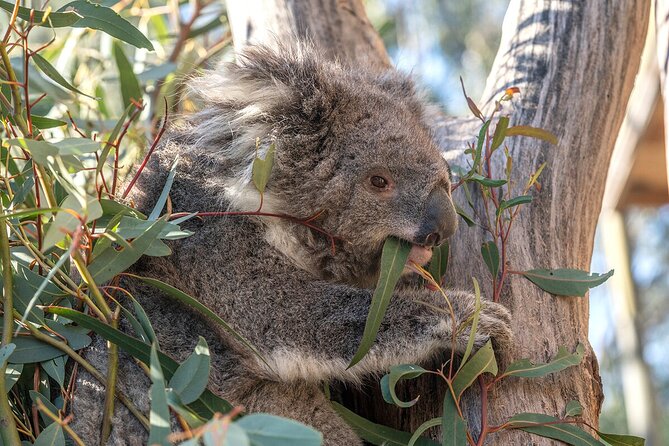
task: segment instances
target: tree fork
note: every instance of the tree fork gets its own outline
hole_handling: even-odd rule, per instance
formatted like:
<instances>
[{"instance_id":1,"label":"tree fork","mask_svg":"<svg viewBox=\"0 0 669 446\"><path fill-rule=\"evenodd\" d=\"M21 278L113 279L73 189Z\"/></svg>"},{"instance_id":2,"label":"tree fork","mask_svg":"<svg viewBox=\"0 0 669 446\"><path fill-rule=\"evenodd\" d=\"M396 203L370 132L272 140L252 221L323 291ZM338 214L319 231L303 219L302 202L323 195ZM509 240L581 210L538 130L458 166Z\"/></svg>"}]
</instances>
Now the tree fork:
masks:
<instances>
[{"instance_id":1,"label":"tree fork","mask_svg":"<svg viewBox=\"0 0 669 446\"><path fill-rule=\"evenodd\" d=\"M513 179L520 185L545 161L548 167L542 175L542 190L516 220L506 252L513 270L567 267L589 270L597 220L600 212L607 168L639 65L648 24L650 3L644 0L601 2L512 0L504 20L502 40L479 107L486 113L507 87L519 86L521 93L509 111L512 124L532 125L552 131L560 140L558 147L532 139L515 137L508 146L514 161ZM577 398L584 406L584 421L597 427L602 397L597 361L587 340L589 302L584 298L554 298L516 274L511 276L501 299L513 312L514 345L497 357L502 367L515 359L549 360L562 344L572 351L579 341L588 347L583 365L540 379L512 379L493 389L488 412L491 424L500 424L518 412L538 412L562 417L567 402ZM255 0L246 2L228 1L228 13L237 49L250 42L274 43L307 37L324 49L328 57L378 68L389 67L388 57L378 35L373 31L360 0ZM348 406L370 420L413 432L422 422L440 415L444 386L428 378L406 382L406 393L422 398L414 408L401 410L385 403L377 390L362 392L346 390L342 396ZM472 275L482 280L489 275L477 252L485 237L481 230L462 225L452 241L448 282L453 287L470 288ZM438 142L450 164L465 166L465 143L472 140L481 122L469 117L456 119L436 114L431 118ZM518 431L503 431L491 436L490 444L526 444L530 434ZM503 159L492 159L492 172L503 172ZM555 444L553 440L532 436L533 445ZM464 205L463 192L458 190L455 199ZM489 283L483 294L492 296ZM470 419L470 427L481 420ZM476 417L477 408L468 411ZM378 383L371 383L371 388L378 389Z\"/></svg>"}]
</instances>

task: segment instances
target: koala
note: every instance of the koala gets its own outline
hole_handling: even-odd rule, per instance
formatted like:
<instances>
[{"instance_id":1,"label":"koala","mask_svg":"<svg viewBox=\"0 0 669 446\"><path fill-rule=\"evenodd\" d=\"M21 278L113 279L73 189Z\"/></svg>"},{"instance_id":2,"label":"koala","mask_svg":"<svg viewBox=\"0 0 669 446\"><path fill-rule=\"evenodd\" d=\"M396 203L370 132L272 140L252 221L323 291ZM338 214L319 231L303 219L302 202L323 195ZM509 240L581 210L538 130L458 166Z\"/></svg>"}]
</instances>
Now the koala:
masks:
<instances>
[{"instance_id":1,"label":"koala","mask_svg":"<svg viewBox=\"0 0 669 446\"><path fill-rule=\"evenodd\" d=\"M359 364L346 369L361 340L379 268L383 243L390 235L412 243L409 259L423 266L429 262L432 250L456 232L457 218L452 200L450 172L424 118L427 106L409 78L393 70L376 72L323 59L311 45L301 44L288 48L249 47L233 62L190 82L190 87L201 103L201 111L186 116L171 127L140 178L133 199L138 209L148 213L156 202L176 156L179 161L170 195L172 212L260 212L253 214L192 218L181 225L194 235L169 243L173 254L167 257L145 257L132 268L134 273L163 280L191 295L218 314L260 351L267 365L225 331L156 290L127 279L123 284L141 304L153 323L162 350L181 362L192 350L199 334L207 338L213 359L209 389L248 412L265 412L298 420L322 432L325 446L363 445L362 441L332 408L323 391L323 382L336 381L354 384L386 373L394 364L426 362L450 353L453 325L442 295L421 285L407 268L396 288L373 347ZM72 408L74 429L90 444L98 443L105 390L89 375L81 370ZM475 340L477 347L492 339L498 347L510 342L510 313L498 303L484 303ZM148 378L130 358L121 354L118 385L142 410L148 410ZM144 444L148 434L118 401L110 445ZM257 155L263 157L271 144L275 147L274 163L263 199L252 183L252 162ZM448 291L458 324L470 318L475 308L475 297L464 291ZM107 368L104 341L97 339L85 354L89 361L104 372ZM456 353L465 351L469 330L457 334Z\"/></svg>"}]
</instances>

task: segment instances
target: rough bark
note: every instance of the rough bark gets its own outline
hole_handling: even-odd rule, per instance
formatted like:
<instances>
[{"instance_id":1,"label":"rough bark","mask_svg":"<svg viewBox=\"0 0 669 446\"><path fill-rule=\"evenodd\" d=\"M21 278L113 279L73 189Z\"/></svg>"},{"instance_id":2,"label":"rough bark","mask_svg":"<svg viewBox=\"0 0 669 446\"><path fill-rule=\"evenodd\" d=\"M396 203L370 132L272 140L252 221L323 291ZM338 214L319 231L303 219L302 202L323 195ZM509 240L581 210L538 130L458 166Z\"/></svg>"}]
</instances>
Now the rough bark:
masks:
<instances>
[{"instance_id":1,"label":"rough bark","mask_svg":"<svg viewBox=\"0 0 669 446\"><path fill-rule=\"evenodd\" d=\"M561 139L557 147L530 139L517 137L509 140L516 182L521 186L543 161L548 165L542 176L542 190L530 207L523 210L515 224L507 254L512 270L567 267L589 269L596 223L600 211L608 164L638 67L649 18L649 3L643 0L604 2L512 0L504 21L502 41L480 105L488 109L508 86L518 86L522 92L510 111L512 124L525 124L550 130ZM542 379L525 380L513 379L496 389L491 398L490 421L496 425L518 412L538 412L561 416L568 401L578 399L584 407L584 418L591 426L597 426L602 397L597 361L587 341L588 325L588 299L552 297L518 276L512 276L502 300L514 314L515 345L498 358L502 366L514 359L529 358L542 362L554 356L560 345L573 349L580 342L588 347L582 366ZM271 33L252 34L262 27L283 38L308 35L334 57L384 67L387 56L376 39L369 39L370 27L359 0L255 0L253 8L243 8L230 1L229 19L235 29L252 28L251 38L257 41L266 39ZM412 382L405 391L412 395L421 394L421 401L411 410L397 410L381 400L375 385L361 392L349 391L345 398L350 407L368 418L409 431L441 412L441 386L428 379ZM456 287L470 288L472 275L488 283L488 274L478 252L484 236L481 230L462 225L453 239L449 281ZM456 119L435 116L434 129L449 162L465 166L464 143L472 140L480 124L473 119ZM494 435L489 444L528 444L529 435L521 432L507 432ZM235 33L236 45L242 45L249 35ZM501 172L503 159L495 159L492 170ZM533 435L532 444L552 444ZM458 192L455 200L465 203Z\"/></svg>"}]
</instances>

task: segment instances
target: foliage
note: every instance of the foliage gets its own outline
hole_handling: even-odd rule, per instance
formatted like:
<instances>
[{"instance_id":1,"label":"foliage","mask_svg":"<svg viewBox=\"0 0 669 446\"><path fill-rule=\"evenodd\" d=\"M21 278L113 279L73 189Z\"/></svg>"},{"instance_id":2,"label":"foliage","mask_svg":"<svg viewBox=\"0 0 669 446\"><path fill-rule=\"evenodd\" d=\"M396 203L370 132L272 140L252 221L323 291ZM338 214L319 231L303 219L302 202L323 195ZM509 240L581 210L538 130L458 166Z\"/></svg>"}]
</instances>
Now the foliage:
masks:
<instances>
[{"instance_id":1,"label":"foliage","mask_svg":"<svg viewBox=\"0 0 669 446\"><path fill-rule=\"evenodd\" d=\"M85 444L71 428L69 409L77 369L84 368L107 389L102 435L108 438L115 403L125 405L147 429L151 444L301 445L309 446L321 444L321 434L295 421L263 414L246 415L207 389L211 364L207 343L201 338L191 355L181 364L161 352L152 326L139 302L122 287L128 281L142 281L189 306L233 334L257 355L261 355L223 320L184 292L152 279L124 274L141 256L165 256L171 252L165 241L191 236L180 225L194 215L172 215L167 201L175 170L170 175L156 206L148 217L135 210L127 198L164 131L168 113L182 112L194 106L176 80L204 68L212 55L229 49L230 35L221 2L192 1L172 8L159 4L106 1L100 4L79 0L39 10L0 0L2 31L0 44L1 202L0 252L2 261L3 313L0 371L6 378L0 381L0 438L3 444ZM150 415L142 413L116 386L119 348L143 364L152 383ZM90 344L93 333L110 341L108 373L104 376L76 352ZM125 188L121 188L124 173L141 151L145 157ZM253 176L266 183L272 159L269 152ZM128 320L135 333L126 333L117 328L121 315ZM170 433L173 417L188 428L182 433Z\"/></svg>"},{"instance_id":2,"label":"foliage","mask_svg":"<svg viewBox=\"0 0 669 446\"><path fill-rule=\"evenodd\" d=\"M572 354L563 346L550 362L537 364L526 358L514 361L500 374L490 340L471 355L481 304L478 282L473 279L477 302L477 309L474 317L453 329L452 346L456 344L456 337L469 326L470 330L469 344L457 368L456 363L455 348L451 348L451 357L439 370L431 371L409 364L395 366L380 381L382 393L386 402L405 408L416 404L419 396L408 402L400 400L395 394L395 387L401 379L414 379L426 373L434 374L442 378L446 386L442 416L423 423L408 441L400 444L414 445L426 429L440 425L442 429L442 442L443 446L482 445L490 435L505 429L519 429L548 438L556 439L575 446L617 444L635 445L645 443L641 438L596 432L598 438L582 429L578 424L588 425L580 417L583 409L578 401L572 401L567 406L563 417L558 418L543 414L524 413L515 415L501 425L491 426L486 418L489 394L501 380L512 378L538 378L581 364L585 349L580 343ZM491 238L481 246L481 258L490 273L494 301L498 302L509 274L521 275L549 293L562 296L584 296L589 289L605 282L613 273L593 274L573 269L515 271L509 268L506 249L514 220L518 217L521 207L533 201L531 189L542 190L538 180L546 164L541 165L527 181L519 194L514 190L513 161L509 149L504 144L506 138L512 136L530 136L556 144L556 137L544 130L525 126L510 126L509 116L494 117L502 108L502 103L509 100L520 91L514 87L506 90L495 106L492 115L486 119L472 99L465 95L470 110L482 123L476 143L470 144L465 153L470 154L471 162L467 169L455 166L454 170L459 178L453 189L463 187L472 216L461 209L457 211L466 222L477 225ZM464 391L475 383L479 384L483 418L479 433L472 432L463 416L461 404ZM438 270L443 275L442 262L443 250L435 250L433 262L439 267L428 266L429 271L414 263L410 266L424 278L428 287L440 291L448 306L452 305L447 294L441 287L442 276L430 271ZM383 444L385 427L376 428L365 420L350 416L346 419L364 434L363 438L375 444ZM496 151L506 158L506 168L502 178L495 178L491 169L491 159ZM481 207L476 207L471 187L479 193ZM384 278L391 272L387 267L381 271ZM494 132L489 131L496 121ZM451 314L454 325L455 316Z\"/></svg>"}]
</instances>

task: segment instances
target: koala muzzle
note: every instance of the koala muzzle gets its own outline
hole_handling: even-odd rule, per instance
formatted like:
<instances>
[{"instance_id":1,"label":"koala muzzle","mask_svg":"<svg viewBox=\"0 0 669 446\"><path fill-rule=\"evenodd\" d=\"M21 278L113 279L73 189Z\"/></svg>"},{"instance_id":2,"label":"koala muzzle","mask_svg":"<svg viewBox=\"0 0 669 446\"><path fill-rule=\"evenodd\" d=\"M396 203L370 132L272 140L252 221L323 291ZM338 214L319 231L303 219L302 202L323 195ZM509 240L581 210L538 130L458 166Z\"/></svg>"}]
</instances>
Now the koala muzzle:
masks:
<instances>
[{"instance_id":1,"label":"koala muzzle","mask_svg":"<svg viewBox=\"0 0 669 446\"><path fill-rule=\"evenodd\" d=\"M421 223L421 227L417 234L416 243L428 247L438 246L442 243L454 233L457 227L457 220L454 205L448 193L443 188L437 188L432 191L428 197L424 217Z\"/></svg>"}]
</instances>

